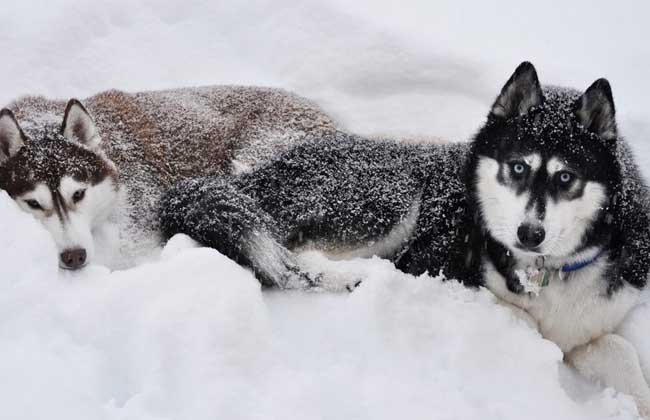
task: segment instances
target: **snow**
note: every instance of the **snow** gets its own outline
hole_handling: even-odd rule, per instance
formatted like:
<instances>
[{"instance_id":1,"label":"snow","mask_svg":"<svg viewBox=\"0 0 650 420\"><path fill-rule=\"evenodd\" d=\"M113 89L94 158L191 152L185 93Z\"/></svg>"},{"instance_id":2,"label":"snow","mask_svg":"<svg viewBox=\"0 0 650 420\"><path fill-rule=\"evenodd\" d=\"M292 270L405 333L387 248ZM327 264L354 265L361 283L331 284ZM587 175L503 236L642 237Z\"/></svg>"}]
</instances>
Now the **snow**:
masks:
<instances>
[{"instance_id":1,"label":"snow","mask_svg":"<svg viewBox=\"0 0 650 420\"><path fill-rule=\"evenodd\" d=\"M0 394L3 416L14 419L62 418L73 419L338 418L416 418L432 415L441 419L472 418L490 419L541 418L577 419L634 418L636 408L628 396L590 388L561 366L562 352L497 303L488 291L476 292L428 275L416 278L398 271L380 259L331 262L318 253L303 254L304 263L317 270L365 280L353 293L335 294L263 292L252 274L212 249L198 248L186 237L176 236L164 250L161 261L114 273L95 265L81 272L56 274L56 250L48 235L3 193L0 199L2 247L15 264L0 264Z\"/></svg>"},{"instance_id":2,"label":"snow","mask_svg":"<svg viewBox=\"0 0 650 420\"><path fill-rule=\"evenodd\" d=\"M561 364L561 351L497 304L487 291L475 292L427 275L416 278L399 272L380 259L329 263L316 253L302 256L312 265L365 281L353 293L332 294L263 292L252 275L213 250L196 248L184 237L175 238L158 261L124 271L111 272L95 265L78 274L58 273L55 245L40 225L0 192L0 409L3 419L57 419L361 418L565 419L634 418L635 408L629 397L582 381ZM601 75L610 78L622 131L631 142L647 175L650 151L644 138L650 133L650 110L645 103L645 84L650 58L646 20L650 7L646 2L615 4L608 1L545 2L532 7L521 2L415 1L302 2L253 0L237 2L186 1L94 2L52 0L46 5L31 1L3 3L0 44L4 59L0 68L0 102L5 103L26 92L60 98L89 96L104 89L142 90L206 84L254 84L288 88L317 101L349 130L370 135L392 134L466 139L478 128L497 92L520 61L532 60L543 82L585 88ZM646 335L650 309L644 305L629 317L623 333L644 351L641 362L650 365L650 343Z\"/></svg>"},{"instance_id":3,"label":"snow","mask_svg":"<svg viewBox=\"0 0 650 420\"><path fill-rule=\"evenodd\" d=\"M430 412L440 419L471 418L630 418L636 409L628 397L607 392L577 404L562 388L561 351L500 306L487 291L477 292L427 276L416 278L399 272L380 259L332 263L317 254L305 255L312 265L367 279L354 293L341 295L263 292L253 275L215 251L194 247L191 241L179 236L165 250L163 260L119 273L94 266L80 273L55 276L55 250L46 236L39 239L50 247L29 246L43 232L4 196L2 212L20 223L1 227L12 238L11 247L22 251L22 261L42 261L40 270L17 272L12 264L3 264L0 327L0 392L4 417L15 419L61 418L75 419L338 418L416 418Z\"/></svg>"}]
</instances>

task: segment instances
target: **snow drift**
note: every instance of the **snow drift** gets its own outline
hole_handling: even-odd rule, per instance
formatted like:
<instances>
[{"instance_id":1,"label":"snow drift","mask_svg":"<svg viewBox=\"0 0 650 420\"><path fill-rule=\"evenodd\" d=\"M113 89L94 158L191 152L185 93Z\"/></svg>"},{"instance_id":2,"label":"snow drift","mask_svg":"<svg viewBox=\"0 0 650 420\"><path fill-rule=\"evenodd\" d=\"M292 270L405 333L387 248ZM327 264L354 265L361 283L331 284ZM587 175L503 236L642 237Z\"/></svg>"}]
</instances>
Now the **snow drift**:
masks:
<instances>
[{"instance_id":1,"label":"snow drift","mask_svg":"<svg viewBox=\"0 0 650 420\"><path fill-rule=\"evenodd\" d=\"M57 276L56 251L44 231L3 193L1 199L3 250L11 250L12 264L0 265L0 376L0 398L3 417L15 419L59 418L76 419L343 418L421 418L566 419L633 418L636 409L630 399L610 391L587 390L561 366L562 352L497 304L487 291L471 291L456 283L425 275L417 278L396 271L390 263L376 259L333 263L316 254L304 255L313 266L366 280L354 293L337 295L262 291L252 274L211 249L188 247L183 237L176 237L164 252L161 261L113 274L96 265L80 273Z\"/></svg>"}]
</instances>

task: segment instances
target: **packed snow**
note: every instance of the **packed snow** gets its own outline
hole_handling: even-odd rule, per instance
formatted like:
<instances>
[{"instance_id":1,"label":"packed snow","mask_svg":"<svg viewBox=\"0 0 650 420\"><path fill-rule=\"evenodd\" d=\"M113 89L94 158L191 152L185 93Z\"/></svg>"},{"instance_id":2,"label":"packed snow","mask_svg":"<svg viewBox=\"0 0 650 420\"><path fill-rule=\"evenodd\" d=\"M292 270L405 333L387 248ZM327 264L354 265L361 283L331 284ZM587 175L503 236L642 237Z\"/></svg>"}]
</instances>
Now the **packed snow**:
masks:
<instances>
[{"instance_id":1,"label":"packed snow","mask_svg":"<svg viewBox=\"0 0 650 420\"><path fill-rule=\"evenodd\" d=\"M129 270L112 272L94 265L79 273L58 272L55 245L42 227L0 191L0 417L10 419L267 419L271 418L338 419L426 418L447 419L636 419L636 408L629 397L584 381L563 365L560 350L497 303L488 291L472 291L432 275L408 276L380 259L333 262L314 252L300 256L309 267L364 281L352 294L262 291L252 274L213 250L198 248L185 237L175 237L157 260ZM481 123L492 99L519 62L528 59L536 65L542 82L585 88L598 77L608 77L613 87L622 132L634 146L646 175L649 161L650 109L646 104L646 75L650 66L650 29L645 25L650 6L642 2L615 4L608 1L545 2L530 6L511 0L499 4L461 1L328 1L132 1L89 2L53 0L45 4L29 1L4 3L0 17L2 61L0 68L0 103L28 93L60 98L88 96L104 89L142 90L208 84L250 84L283 87L314 99L349 130L363 134L438 137L465 141ZM641 349L642 363L650 366L649 306L641 306L626 322L623 333Z\"/></svg>"}]
</instances>

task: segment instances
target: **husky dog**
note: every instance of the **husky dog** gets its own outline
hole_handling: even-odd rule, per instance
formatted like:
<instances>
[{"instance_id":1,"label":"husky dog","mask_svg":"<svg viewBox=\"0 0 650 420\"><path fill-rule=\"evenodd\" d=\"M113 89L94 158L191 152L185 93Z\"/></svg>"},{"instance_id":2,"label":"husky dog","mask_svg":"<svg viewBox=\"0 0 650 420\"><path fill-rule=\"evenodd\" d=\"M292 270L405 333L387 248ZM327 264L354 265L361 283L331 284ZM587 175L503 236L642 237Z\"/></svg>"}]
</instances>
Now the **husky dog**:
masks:
<instances>
[{"instance_id":1,"label":"husky dog","mask_svg":"<svg viewBox=\"0 0 650 420\"><path fill-rule=\"evenodd\" d=\"M646 284L650 261L648 190L642 180L626 143L617 134L614 103L609 83L600 78L583 93L570 89L540 86L534 66L523 62L504 86L484 124L470 144L428 145L369 140L339 132L288 150L278 158L247 173L218 178L208 177L180 182L163 197L161 207L162 231L168 236L183 232L250 268L264 285L286 288L322 286L324 277L311 275L296 262L295 250L312 245L341 257L377 255L392 260L398 268L410 273L439 272L475 287L485 286L566 353L566 360L586 376L633 395L645 417L650 415L650 369L643 372L634 346L615 333L624 317L638 302Z\"/></svg>"},{"instance_id":2,"label":"husky dog","mask_svg":"<svg viewBox=\"0 0 650 420\"><path fill-rule=\"evenodd\" d=\"M115 268L131 265L159 245L157 204L163 190L180 179L205 175L216 175L256 164L311 134L321 136L334 131L334 124L318 107L299 97L281 90L226 86L182 89L131 94L115 91L101 93L85 100L85 106L73 99L67 103L36 97L26 97L18 100L0 112L0 188L6 191L23 210L34 215L52 235L60 252L60 268L77 270L96 259ZM121 248L116 253L112 250L95 258L98 251L116 246Z\"/></svg>"}]
</instances>

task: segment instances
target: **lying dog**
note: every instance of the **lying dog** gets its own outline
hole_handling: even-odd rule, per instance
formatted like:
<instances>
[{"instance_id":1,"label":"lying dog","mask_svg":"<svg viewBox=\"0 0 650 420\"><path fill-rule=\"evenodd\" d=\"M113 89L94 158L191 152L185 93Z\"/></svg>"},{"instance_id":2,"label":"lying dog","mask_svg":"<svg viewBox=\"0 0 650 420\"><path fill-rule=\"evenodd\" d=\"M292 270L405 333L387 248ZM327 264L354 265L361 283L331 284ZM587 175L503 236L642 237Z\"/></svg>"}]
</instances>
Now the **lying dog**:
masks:
<instances>
[{"instance_id":1,"label":"lying dog","mask_svg":"<svg viewBox=\"0 0 650 420\"><path fill-rule=\"evenodd\" d=\"M440 272L474 286L485 286L564 350L567 360L587 377L598 380L634 396L643 415L650 416L650 390L634 347L615 332L626 315L639 301L650 267L650 216L647 187L642 180L626 143L617 134L614 102L608 81L600 78L583 93L570 89L540 86L534 66L523 62L504 86L472 144L424 145L369 140L339 132L298 146L249 173L224 177L207 177L179 183L161 201L162 230L168 236L183 232L253 270L263 285L283 287L321 287L324 278L311 276L297 262L294 250L308 244L342 256L379 256L393 260L397 267L409 273Z\"/></svg>"},{"instance_id":2,"label":"lying dog","mask_svg":"<svg viewBox=\"0 0 650 420\"><path fill-rule=\"evenodd\" d=\"M267 159L309 135L322 136L334 131L334 124L317 106L299 97L281 90L239 87L203 87L131 94L115 91L101 93L85 100L85 106L75 99L65 103L38 97L24 97L0 112L0 188L6 191L23 210L34 215L52 235L60 252L60 268L76 270L97 259L113 268L129 266L156 249L160 241L157 212L159 198L164 189L183 178L227 173L234 164L239 169ZM98 251L106 251L95 258Z\"/></svg>"}]
</instances>

